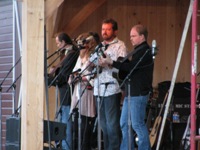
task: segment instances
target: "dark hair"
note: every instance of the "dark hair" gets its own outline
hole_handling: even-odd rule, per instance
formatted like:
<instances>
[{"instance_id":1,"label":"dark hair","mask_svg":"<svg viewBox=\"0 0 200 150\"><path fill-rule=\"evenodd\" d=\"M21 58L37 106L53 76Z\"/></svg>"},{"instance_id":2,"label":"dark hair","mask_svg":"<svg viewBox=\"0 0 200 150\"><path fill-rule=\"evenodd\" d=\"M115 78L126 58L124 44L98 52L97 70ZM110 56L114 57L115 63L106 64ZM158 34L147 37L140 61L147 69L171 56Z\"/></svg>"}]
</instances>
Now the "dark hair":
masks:
<instances>
[{"instance_id":1,"label":"dark hair","mask_svg":"<svg viewBox=\"0 0 200 150\"><path fill-rule=\"evenodd\" d=\"M82 42L89 37L93 36L92 37L92 39L91 39L87 42L85 44L87 43L87 51L88 49L87 54L89 58L90 55L94 50L96 46L100 43L100 39L98 33L94 32L86 32L81 34L76 38L76 42L79 43L79 41L83 44Z\"/></svg>"},{"instance_id":2,"label":"dark hair","mask_svg":"<svg viewBox=\"0 0 200 150\"><path fill-rule=\"evenodd\" d=\"M116 21L114 19L111 18L103 20L102 24L106 24L111 23L112 24L112 28L114 31L118 30L118 25Z\"/></svg>"},{"instance_id":3,"label":"dark hair","mask_svg":"<svg viewBox=\"0 0 200 150\"><path fill-rule=\"evenodd\" d=\"M142 26L144 25L138 24L133 27L137 30L137 31L139 34L140 35L144 35L145 39L146 41L148 37L148 32L146 28L147 27Z\"/></svg>"},{"instance_id":4,"label":"dark hair","mask_svg":"<svg viewBox=\"0 0 200 150\"><path fill-rule=\"evenodd\" d=\"M72 44L72 41L70 37L68 37L70 36L63 32L59 33L58 32L57 36L60 42L64 41L66 44Z\"/></svg>"},{"instance_id":5,"label":"dark hair","mask_svg":"<svg viewBox=\"0 0 200 150\"><path fill-rule=\"evenodd\" d=\"M95 41L96 41L97 44L101 43L100 42L100 38L98 33L94 32L89 32L89 34L93 36Z\"/></svg>"}]
</instances>

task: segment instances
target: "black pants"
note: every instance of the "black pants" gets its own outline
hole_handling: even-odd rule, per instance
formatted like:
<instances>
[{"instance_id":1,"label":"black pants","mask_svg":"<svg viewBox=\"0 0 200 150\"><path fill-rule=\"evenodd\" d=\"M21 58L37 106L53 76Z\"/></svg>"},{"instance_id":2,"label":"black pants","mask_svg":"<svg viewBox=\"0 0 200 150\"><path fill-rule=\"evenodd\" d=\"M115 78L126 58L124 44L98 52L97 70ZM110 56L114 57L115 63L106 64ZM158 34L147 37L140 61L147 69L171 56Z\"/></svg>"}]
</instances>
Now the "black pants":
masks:
<instances>
[{"instance_id":1,"label":"black pants","mask_svg":"<svg viewBox=\"0 0 200 150\"><path fill-rule=\"evenodd\" d=\"M96 129L93 133L94 125L96 117L88 117L81 115L81 150L90 150L97 147L97 131ZM73 114L73 120L72 124L73 134L73 150L77 150L78 148L78 130L79 126L78 121L78 116L79 118L78 112L77 112Z\"/></svg>"}]
</instances>

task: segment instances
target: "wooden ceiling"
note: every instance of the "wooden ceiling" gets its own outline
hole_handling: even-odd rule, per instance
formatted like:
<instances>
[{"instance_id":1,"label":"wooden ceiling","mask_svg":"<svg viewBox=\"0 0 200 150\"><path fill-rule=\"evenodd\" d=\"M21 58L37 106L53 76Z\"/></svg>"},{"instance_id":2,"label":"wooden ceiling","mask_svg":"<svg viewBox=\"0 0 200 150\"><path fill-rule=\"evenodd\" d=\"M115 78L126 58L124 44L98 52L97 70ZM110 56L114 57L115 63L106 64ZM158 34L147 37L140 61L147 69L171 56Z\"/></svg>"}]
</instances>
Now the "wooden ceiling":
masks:
<instances>
[{"instance_id":1,"label":"wooden ceiling","mask_svg":"<svg viewBox=\"0 0 200 150\"><path fill-rule=\"evenodd\" d=\"M46 20L50 18L55 12L56 14L56 18L54 26L54 34L61 31L64 31L70 35L83 23L85 19L96 11L106 0L91 0L85 3L82 8L78 7L77 3L75 3L76 7L71 7L73 1L55 0L46 0L45 8L46 6L45 12ZM67 17L66 18L66 14L73 14L71 18L69 18L70 15ZM76 9L74 8L78 8L78 10Z\"/></svg>"}]
</instances>

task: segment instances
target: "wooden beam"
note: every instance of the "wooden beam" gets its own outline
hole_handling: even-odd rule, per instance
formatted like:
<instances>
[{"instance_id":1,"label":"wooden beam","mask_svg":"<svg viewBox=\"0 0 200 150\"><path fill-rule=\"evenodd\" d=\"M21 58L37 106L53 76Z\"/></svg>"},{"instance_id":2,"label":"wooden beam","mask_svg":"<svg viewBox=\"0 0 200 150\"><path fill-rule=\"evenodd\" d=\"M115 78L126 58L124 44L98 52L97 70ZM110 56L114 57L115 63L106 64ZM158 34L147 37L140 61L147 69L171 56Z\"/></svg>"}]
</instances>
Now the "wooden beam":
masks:
<instances>
[{"instance_id":1,"label":"wooden beam","mask_svg":"<svg viewBox=\"0 0 200 150\"><path fill-rule=\"evenodd\" d=\"M89 16L99 7L107 0L92 0L86 5L76 14L65 28L66 33L68 33L70 35L78 28L85 19Z\"/></svg>"},{"instance_id":2,"label":"wooden beam","mask_svg":"<svg viewBox=\"0 0 200 150\"><path fill-rule=\"evenodd\" d=\"M53 14L63 2L65 0L46 0L45 3L45 19L48 20L50 16L51 17Z\"/></svg>"},{"instance_id":3,"label":"wooden beam","mask_svg":"<svg viewBox=\"0 0 200 150\"><path fill-rule=\"evenodd\" d=\"M43 123L44 87L44 0L24 0L22 4L22 92L22 96L21 129L21 150L43 150Z\"/></svg>"}]
</instances>

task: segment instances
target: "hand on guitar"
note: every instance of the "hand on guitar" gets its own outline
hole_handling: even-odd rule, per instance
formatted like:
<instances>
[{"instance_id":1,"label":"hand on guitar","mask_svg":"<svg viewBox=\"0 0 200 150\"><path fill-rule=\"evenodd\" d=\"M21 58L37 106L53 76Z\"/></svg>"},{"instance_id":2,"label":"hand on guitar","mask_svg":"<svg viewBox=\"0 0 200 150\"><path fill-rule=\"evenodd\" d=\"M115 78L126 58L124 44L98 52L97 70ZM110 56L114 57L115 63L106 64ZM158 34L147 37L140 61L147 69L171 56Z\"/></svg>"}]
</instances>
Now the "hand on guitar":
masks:
<instances>
[{"instance_id":1,"label":"hand on guitar","mask_svg":"<svg viewBox=\"0 0 200 150\"><path fill-rule=\"evenodd\" d=\"M48 75L53 77L54 75L55 77L54 72L54 71L56 67L55 66L51 66L53 67L50 67L48 74Z\"/></svg>"},{"instance_id":2,"label":"hand on guitar","mask_svg":"<svg viewBox=\"0 0 200 150\"><path fill-rule=\"evenodd\" d=\"M60 67L61 66L54 66L50 67L48 74L49 77L54 77L59 73Z\"/></svg>"},{"instance_id":3,"label":"hand on guitar","mask_svg":"<svg viewBox=\"0 0 200 150\"><path fill-rule=\"evenodd\" d=\"M110 65L114 64L113 63L113 60L105 53L104 52L105 55L100 57L99 62L100 66L104 67Z\"/></svg>"}]
</instances>

